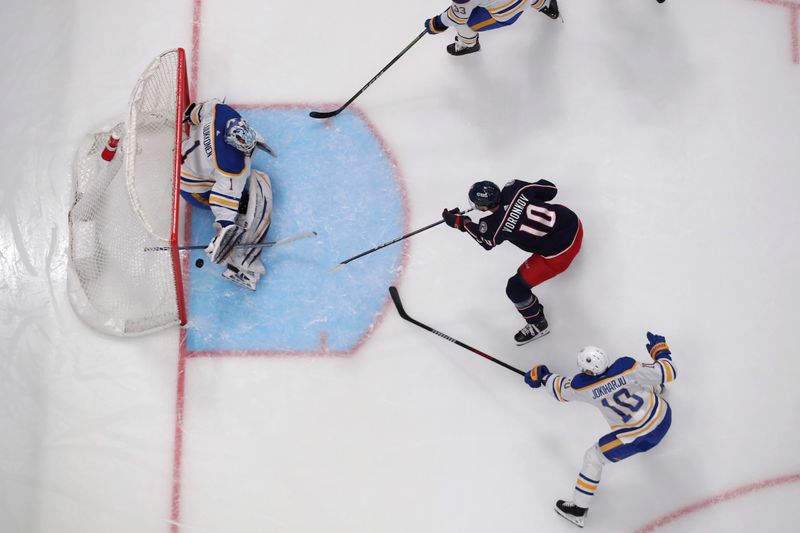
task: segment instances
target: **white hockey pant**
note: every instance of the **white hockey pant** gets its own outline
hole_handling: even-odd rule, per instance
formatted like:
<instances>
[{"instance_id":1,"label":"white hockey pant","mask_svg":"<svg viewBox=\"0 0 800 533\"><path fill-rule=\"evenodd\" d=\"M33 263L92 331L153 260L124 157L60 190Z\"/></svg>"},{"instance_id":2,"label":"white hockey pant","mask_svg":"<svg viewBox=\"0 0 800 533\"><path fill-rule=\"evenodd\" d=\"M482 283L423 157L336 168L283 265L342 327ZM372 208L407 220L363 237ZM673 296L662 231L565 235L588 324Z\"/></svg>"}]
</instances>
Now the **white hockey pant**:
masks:
<instances>
[{"instance_id":1,"label":"white hockey pant","mask_svg":"<svg viewBox=\"0 0 800 533\"><path fill-rule=\"evenodd\" d=\"M600 483L603 466L610 461L604 457L597 444L586 450L584 457L583 465L577 478L572 501L580 507L588 508L594 494Z\"/></svg>"},{"instance_id":2,"label":"white hockey pant","mask_svg":"<svg viewBox=\"0 0 800 533\"><path fill-rule=\"evenodd\" d=\"M267 233L271 220L271 215L273 203L271 182L267 174L257 170L253 170L248 181L249 198L246 213L237 215L237 224L246 228L245 232L239 244L260 243ZM241 270L262 274L265 270L260 258L263 248L257 248L237 247L229 257L227 264Z\"/></svg>"}]
</instances>

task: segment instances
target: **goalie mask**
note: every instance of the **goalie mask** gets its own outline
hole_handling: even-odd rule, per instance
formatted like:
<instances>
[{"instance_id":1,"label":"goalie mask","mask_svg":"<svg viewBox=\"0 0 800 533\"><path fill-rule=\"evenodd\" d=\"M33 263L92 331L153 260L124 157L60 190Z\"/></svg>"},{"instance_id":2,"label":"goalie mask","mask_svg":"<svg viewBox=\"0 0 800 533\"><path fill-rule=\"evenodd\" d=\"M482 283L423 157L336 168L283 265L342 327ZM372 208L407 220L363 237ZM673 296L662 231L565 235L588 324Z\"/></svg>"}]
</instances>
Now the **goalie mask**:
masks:
<instances>
[{"instance_id":1,"label":"goalie mask","mask_svg":"<svg viewBox=\"0 0 800 533\"><path fill-rule=\"evenodd\" d=\"M593 376L597 376L605 372L609 366L609 360L607 354L600 348L593 346L586 346L579 351L577 361L578 365L582 372Z\"/></svg>"},{"instance_id":2,"label":"goalie mask","mask_svg":"<svg viewBox=\"0 0 800 533\"><path fill-rule=\"evenodd\" d=\"M240 151L247 154L251 153L254 149L256 145L257 137L256 133L243 118L234 118L229 120L226 126L225 138L225 142Z\"/></svg>"}]
</instances>

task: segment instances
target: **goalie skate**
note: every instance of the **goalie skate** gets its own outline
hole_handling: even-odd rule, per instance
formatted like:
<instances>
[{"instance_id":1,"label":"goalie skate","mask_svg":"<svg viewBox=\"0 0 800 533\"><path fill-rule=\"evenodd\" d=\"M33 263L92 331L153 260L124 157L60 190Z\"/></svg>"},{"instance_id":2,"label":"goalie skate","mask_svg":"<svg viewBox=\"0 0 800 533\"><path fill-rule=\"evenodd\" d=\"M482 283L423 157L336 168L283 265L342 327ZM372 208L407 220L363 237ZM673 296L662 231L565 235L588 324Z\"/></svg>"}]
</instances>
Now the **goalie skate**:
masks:
<instances>
[{"instance_id":1,"label":"goalie skate","mask_svg":"<svg viewBox=\"0 0 800 533\"><path fill-rule=\"evenodd\" d=\"M243 288L253 291L255 291L260 275L259 273L241 270L235 267L229 265L222 275L226 279Z\"/></svg>"}]
</instances>

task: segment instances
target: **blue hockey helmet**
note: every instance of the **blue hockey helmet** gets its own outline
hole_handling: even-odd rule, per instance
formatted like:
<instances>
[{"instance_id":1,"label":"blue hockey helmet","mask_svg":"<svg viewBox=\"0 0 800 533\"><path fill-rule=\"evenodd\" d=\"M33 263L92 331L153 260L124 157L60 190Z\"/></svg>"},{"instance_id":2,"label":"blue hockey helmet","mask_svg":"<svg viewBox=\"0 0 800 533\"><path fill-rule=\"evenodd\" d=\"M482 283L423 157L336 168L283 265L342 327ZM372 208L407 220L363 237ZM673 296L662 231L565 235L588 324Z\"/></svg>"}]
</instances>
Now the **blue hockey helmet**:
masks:
<instances>
[{"instance_id":1,"label":"blue hockey helmet","mask_svg":"<svg viewBox=\"0 0 800 533\"><path fill-rule=\"evenodd\" d=\"M257 134L242 117L230 119L226 125L225 142L240 151L245 153L249 153L253 151L256 145L257 139Z\"/></svg>"},{"instance_id":2,"label":"blue hockey helmet","mask_svg":"<svg viewBox=\"0 0 800 533\"><path fill-rule=\"evenodd\" d=\"M496 184L490 181L480 181L473 184L470 189L468 194L469 200L474 208L494 208L500 204L501 196L501 190Z\"/></svg>"}]
</instances>

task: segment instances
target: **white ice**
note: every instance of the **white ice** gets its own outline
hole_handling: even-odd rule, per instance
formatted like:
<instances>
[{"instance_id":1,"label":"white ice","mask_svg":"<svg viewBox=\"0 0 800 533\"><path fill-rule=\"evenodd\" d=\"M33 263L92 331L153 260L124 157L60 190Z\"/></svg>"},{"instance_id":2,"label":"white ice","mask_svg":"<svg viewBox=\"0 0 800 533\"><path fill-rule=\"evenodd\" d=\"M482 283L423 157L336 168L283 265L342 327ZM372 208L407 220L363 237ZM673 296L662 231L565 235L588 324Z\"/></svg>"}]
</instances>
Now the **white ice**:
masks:
<instances>
[{"instance_id":1,"label":"white ice","mask_svg":"<svg viewBox=\"0 0 800 533\"><path fill-rule=\"evenodd\" d=\"M448 7L446 0L366 3L357 0L288 2L38 0L0 3L0 108L5 116L0 138L0 365L0 531L5 533L450 532L574 531L551 510L556 499L570 496L584 450L608 430L601 416L590 407L559 403L525 386L520 377L390 314L352 358L280 357L196 359L186 361L181 450L175 452L178 328L140 339L114 339L95 333L76 318L65 296L71 158L82 136L124 110L130 89L145 64L161 50L179 46L197 54L197 95L250 103L343 103L422 30L422 20ZM739 488L800 472L798 309L800 160L800 64L796 64L798 2L763 0L561 0L565 24L528 11L513 27L482 34L480 54L456 59L444 52L454 33L426 37L356 101L388 142L408 194L411 229L435 221L443 208L466 204L466 190L476 179L551 178L560 188L558 199L578 212L585 225L584 248L569 271L537 289L552 325L552 335L520 349L511 340L521 321L504 295L505 282L525 255L509 244L487 253L466 237L443 226L413 238L400 284L409 311L441 330L524 370L541 361L557 372L574 373L574 352L587 343L605 347L611 354L644 357L645 331L664 333L672 346L679 377L669 392L674 426L654 451L607 467L587 523L587 532L632 532L670 513ZM664 526L660 531L789 531L797 528L793 508L800 494L796 479L703 507ZM173 487L175 456L180 457L180 487Z\"/></svg>"}]
</instances>

